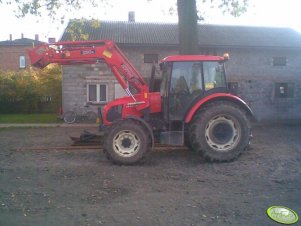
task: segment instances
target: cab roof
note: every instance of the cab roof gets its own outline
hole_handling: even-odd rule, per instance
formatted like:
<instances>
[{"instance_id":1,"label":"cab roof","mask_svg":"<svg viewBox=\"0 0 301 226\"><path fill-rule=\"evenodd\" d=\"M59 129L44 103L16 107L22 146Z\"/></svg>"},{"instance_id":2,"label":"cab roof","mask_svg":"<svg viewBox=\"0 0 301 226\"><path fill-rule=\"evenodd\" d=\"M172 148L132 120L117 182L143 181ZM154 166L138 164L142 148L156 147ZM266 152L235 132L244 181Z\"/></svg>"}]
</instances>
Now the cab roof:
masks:
<instances>
[{"instance_id":1,"label":"cab roof","mask_svg":"<svg viewBox=\"0 0 301 226\"><path fill-rule=\"evenodd\" d=\"M161 60L161 63L166 62L174 62L197 61L223 61L227 60L226 58L221 56L205 55L176 55L172 56L168 56Z\"/></svg>"}]
</instances>

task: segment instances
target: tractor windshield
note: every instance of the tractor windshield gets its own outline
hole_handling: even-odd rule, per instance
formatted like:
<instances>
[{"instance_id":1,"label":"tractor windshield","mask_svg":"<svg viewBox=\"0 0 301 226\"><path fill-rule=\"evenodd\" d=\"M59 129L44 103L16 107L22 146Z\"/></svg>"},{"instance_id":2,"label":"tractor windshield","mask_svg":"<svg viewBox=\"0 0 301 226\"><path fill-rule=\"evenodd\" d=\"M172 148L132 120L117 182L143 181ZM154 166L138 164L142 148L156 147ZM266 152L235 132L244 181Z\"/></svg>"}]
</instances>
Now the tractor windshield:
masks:
<instances>
[{"instance_id":1,"label":"tractor windshield","mask_svg":"<svg viewBox=\"0 0 301 226\"><path fill-rule=\"evenodd\" d=\"M207 91L216 88L222 87L226 87L226 82L223 63L216 61L186 61L182 62L173 62L165 65L163 69L161 89L161 95L167 102L166 106L168 106L169 118L171 120L180 120L183 118L186 111L194 100L195 99L206 94Z\"/></svg>"}]
</instances>

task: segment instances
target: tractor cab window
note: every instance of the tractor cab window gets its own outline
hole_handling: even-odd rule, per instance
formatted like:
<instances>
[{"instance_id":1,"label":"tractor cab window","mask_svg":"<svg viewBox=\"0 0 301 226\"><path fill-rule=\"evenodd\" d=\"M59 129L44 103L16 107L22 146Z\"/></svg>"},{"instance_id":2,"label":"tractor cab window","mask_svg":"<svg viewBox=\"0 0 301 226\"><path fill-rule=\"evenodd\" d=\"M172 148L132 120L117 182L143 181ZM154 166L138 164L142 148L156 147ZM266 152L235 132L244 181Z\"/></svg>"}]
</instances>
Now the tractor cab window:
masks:
<instances>
[{"instance_id":1,"label":"tractor cab window","mask_svg":"<svg viewBox=\"0 0 301 226\"><path fill-rule=\"evenodd\" d=\"M201 72L201 64L198 62L175 62L173 65L172 75L171 79L170 92L173 93L187 93L191 94L195 92L199 92L201 91L203 86Z\"/></svg>"},{"instance_id":2,"label":"tractor cab window","mask_svg":"<svg viewBox=\"0 0 301 226\"><path fill-rule=\"evenodd\" d=\"M189 106L194 97L202 93L203 89L203 85L201 73L201 67L202 67L200 62L174 62L173 64L170 82L169 97L169 115L171 120L180 120L184 115L186 110Z\"/></svg>"},{"instance_id":3,"label":"tractor cab window","mask_svg":"<svg viewBox=\"0 0 301 226\"><path fill-rule=\"evenodd\" d=\"M213 88L220 87L226 87L225 75L224 70L223 64L222 64L218 62L203 62L204 77L205 89L205 90L209 90Z\"/></svg>"}]
</instances>

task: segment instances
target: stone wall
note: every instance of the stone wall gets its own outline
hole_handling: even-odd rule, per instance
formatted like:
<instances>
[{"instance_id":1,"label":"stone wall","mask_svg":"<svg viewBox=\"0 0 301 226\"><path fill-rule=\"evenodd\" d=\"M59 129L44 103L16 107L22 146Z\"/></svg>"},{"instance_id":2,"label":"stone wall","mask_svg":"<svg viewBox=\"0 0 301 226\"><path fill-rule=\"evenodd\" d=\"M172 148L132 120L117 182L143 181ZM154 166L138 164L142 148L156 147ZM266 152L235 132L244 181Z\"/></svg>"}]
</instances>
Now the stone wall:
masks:
<instances>
[{"instance_id":1,"label":"stone wall","mask_svg":"<svg viewBox=\"0 0 301 226\"><path fill-rule=\"evenodd\" d=\"M103 63L94 65L73 65L63 66L62 94L62 99L63 107L64 111L71 110L75 108L83 108L83 106L87 104L87 84L100 84L98 83L104 84L108 86L108 101L114 100L115 95L118 91L116 85L118 83L111 71L110 68ZM136 68L147 81L150 77L152 64L148 63L144 63L144 54L155 53L159 55L158 58L160 59L165 57L171 54L176 54L176 52L169 49L163 50L159 48L136 48L132 47L128 48L121 48L122 50ZM97 112L97 107L104 105L105 103L100 104L90 104L90 108Z\"/></svg>"},{"instance_id":2,"label":"stone wall","mask_svg":"<svg viewBox=\"0 0 301 226\"><path fill-rule=\"evenodd\" d=\"M63 66L62 94L62 102L64 111L71 110L75 108L79 108L82 109L87 103L87 84L97 84L99 83L108 85L108 91L109 101L113 99L114 95L114 84L118 82L112 74L110 70L105 64L101 63L96 65L73 65ZM97 112L97 108L102 105L97 105L91 104L90 108Z\"/></svg>"},{"instance_id":3,"label":"stone wall","mask_svg":"<svg viewBox=\"0 0 301 226\"><path fill-rule=\"evenodd\" d=\"M228 81L233 82L237 82L238 86L237 93L248 103L255 113L258 120L261 121L277 120L296 119L301 119L301 64L301 53L293 50L264 50L255 48L246 50L238 49L234 49L230 50L230 59L226 66L228 77ZM284 97L279 96L279 85L288 84L292 90L292 96ZM273 66L273 57L286 57L287 61L286 66Z\"/></svg>"}]
</instances>

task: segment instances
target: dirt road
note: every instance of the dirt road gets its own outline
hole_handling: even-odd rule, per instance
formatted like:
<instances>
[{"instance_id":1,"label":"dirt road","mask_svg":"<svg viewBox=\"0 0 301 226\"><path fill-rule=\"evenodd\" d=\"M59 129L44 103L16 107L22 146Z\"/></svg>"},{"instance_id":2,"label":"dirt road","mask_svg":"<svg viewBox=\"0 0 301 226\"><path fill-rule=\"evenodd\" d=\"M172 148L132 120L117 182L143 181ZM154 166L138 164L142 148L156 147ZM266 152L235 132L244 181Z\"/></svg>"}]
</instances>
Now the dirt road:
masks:
<instances>
[{"instance_id":1,"label":"dirt road","mask_svg":"<svg viewBox=\"0 0 301 226\"><path fill-rule=\"evenodd\" d=\"M243 153L236 161L228 163L207 163L189 150L159 150L151 152L144 163L134 166L119 166L111 164L99 150L92 149L74 150L31 150L36 147L70 146L71 142L68 136L78 136L82 130L81 128L26 128L0 129L0 225L6 226L25 225L62 225L66 226L85 225L132 225L170 225L174 226L201 225L278 225L266 216L266 209L273 205L283 205L291 208L301 215L301 125L291 125L255 126L254 131L254 139L250 149Z\"/></svg>"}]
</instances>

